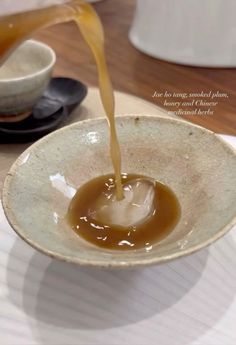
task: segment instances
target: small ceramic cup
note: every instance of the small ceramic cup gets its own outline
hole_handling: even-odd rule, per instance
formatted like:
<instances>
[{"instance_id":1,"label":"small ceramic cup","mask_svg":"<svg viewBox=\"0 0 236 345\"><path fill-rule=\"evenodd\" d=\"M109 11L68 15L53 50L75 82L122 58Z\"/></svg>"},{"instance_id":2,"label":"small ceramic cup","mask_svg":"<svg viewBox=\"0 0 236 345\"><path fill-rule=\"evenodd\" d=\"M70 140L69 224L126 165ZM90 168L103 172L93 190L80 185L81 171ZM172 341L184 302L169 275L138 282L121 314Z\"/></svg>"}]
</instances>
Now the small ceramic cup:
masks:
<instances>
[{"instance_id":1,"label":"small ceramic cup","mask_svg":"<svg viewBox=\"0 0 236 345\"><path fill-rule=\"evenodd\" d=\"M54 51L47 45L34 40L28 40L17 48L0 69L0 118L15 116L30 111L44 92L50 80L53 68L56 61L56 56Z\"/></svg>"}]
</instances>

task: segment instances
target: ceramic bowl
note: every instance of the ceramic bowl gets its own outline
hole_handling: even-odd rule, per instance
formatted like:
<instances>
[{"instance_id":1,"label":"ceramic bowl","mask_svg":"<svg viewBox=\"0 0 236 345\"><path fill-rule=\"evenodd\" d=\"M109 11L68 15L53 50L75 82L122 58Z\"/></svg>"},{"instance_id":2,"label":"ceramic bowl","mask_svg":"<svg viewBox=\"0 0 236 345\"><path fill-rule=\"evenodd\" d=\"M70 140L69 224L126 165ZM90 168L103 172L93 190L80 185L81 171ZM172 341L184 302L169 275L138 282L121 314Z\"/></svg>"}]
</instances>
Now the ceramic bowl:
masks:
<instances>
[{"instance_id":1,"label":"ceramic bowl","mask_svg":"<svg viewBox=\"0 0 236 345\"><path fill-rule=\"evenodd\" d=\"M72 231L65 219L68 207L76 189L89 180L99 175L111 173L112 169L109 153L109 136L107 123L104 118L82 121L59 130L45 137L32 146L19 157L12 167L6 178L3 191L3 206L9 222L15 231L29 244L49 256L78 264L107 267L129 267L149 265L168 261L194 252L214 242L227 232L236 223L236 152L214 133L198 126L180 120L151 116L117 116L117 127L120 139L123 162L123 172L136 173L150 176L170 186L180 201L182 212L180 221L172 233L163 240L153 246L153 250L147 253L144 249L123 252L101 249L85 241Z\"/></svg>"},{"instance_id":2,"label":"ceramic bowl","mask_svg":"<svg viewBox=\"0 0 236 345\"><path fill-rule=\"evenodd\" d=\"M56 61L56 56L53 50L48 46L40 42L33 40L26 41L13 52L0 69L0 113L1 117L5 115L7 116L20 114L31 110L42 95L46 88L50 80L53 68Z\"/></svg>"}]
</instances>

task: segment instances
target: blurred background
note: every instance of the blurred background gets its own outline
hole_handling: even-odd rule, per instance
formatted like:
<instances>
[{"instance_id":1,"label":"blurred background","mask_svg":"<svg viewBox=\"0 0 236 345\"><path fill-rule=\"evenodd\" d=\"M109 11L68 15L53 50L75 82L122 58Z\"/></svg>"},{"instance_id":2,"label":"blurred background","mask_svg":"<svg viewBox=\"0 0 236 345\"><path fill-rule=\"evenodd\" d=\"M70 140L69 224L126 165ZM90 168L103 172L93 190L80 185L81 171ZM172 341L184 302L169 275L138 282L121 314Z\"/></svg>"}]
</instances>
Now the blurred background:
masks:
<instances>
[{"instance_id":1,"label":"blurred background","mask_svg":"<svg viewBox=\"0 0 236 345\"><path fill-rule=\"evenodd\" d=\"M93 5L101 18L105 28L107 58L112 79L115 89L141 97L160 106L164 105L164 97L152 98L154 92L162 93L166 91L170 93L213 92L227 93L227 98L217 99L218 104L214 108L214 115L182 116L186 119L220 133L236 135L236 122L235 118L236 100L236 72L233 67L236 63L236 27L234 27L236 11L232 11L236 5L235 0L208 0L192 1L180 0L173 5L173 1L137 0L102 0L94 3ZM93 58L74 23L68 23L55 26L40 32L34 38L41 40L51 45L57 54L57 63L54 74L77 78L88 85L97 86L97 73ZM195 67L197 65L204 65L205 57L208 66L220 65L216 68ZM203 47L203 60L194 54ZM164 61L164 59L192 65L193 67ZM175 111L179 107L171 106L165 106L166 110ZM6 7L11 7L12 1L5 1ZM167 101L180 101L175 97L170 97ZM191 105L184 110L192 110ZM39 2L45 5L48 0ZM152 56L160 56L161 60ZM56 0L53 2L60 2L63 0ZM141 52L146 51L149 55ZM222 59L220 54L222 50ZM195 7L191 6L195 3ZM136 49L134 45L140 49Z\"/></svg>"}]
</instances>

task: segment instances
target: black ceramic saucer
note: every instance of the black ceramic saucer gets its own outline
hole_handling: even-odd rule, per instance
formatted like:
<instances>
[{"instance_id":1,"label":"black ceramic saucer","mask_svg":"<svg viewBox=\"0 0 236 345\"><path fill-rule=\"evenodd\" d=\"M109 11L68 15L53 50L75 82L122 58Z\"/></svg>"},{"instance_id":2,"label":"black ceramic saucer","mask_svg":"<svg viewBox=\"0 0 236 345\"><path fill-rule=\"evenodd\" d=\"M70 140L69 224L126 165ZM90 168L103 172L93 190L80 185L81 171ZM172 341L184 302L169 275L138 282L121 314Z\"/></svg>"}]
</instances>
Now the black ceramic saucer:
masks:
<instances>
[{"instance_id":1,"label":"black ceramic saucer","mask_svg":"<svg viewBox=\"0 0 236 345\"><path fill-rule=\"evenodd\" d=\"M87 87L79 81L67 78L53 78L43 96L35 106L30 116L23 121L11 123L0 123L0 143L15 143L30 142L36 140L58 128L61 124L65 123L68 117L75 107L79 105L87 95Z\"/></svg>"}]
</instances>

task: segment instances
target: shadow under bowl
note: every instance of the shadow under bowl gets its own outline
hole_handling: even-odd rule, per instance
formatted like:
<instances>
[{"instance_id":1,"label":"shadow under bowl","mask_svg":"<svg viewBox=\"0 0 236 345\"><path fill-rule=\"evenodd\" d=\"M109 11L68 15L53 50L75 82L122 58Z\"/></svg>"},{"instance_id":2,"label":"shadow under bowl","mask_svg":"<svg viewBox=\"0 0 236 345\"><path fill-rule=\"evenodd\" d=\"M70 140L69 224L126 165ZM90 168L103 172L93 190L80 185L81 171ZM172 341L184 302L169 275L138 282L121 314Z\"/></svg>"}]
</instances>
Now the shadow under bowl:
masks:
<instances>
[{"instance_id":1,"label":"shadow under bowl","mask_svg":"<svg viewBox=\"0 0 236 345\"><path fill-rule=\"evenodd\" d=\"M169 119L156 116L117 116L117 128L120 140L122 155L122 171L150 176L168 185L176 194L180 202L182 212L180 221L171 234L153 246L153 250L147 253L144 249L133 251L115 251L99 248L87 242L72 231L65 219L69 204L77 188L96 176L111 173L112 169L108 146L109 138L108 126L105 118L82 121L59 130L43 138L24 152L13 165L6 178L3 191L3 207L9 222L16 232L33 247L52 257L77 264L106 267L129 267L150 265L165 262L194 252L214 242L226 233L236 222L236 152L215 134L207 129L176 119Z\"/></svg>"}]
</instances>

